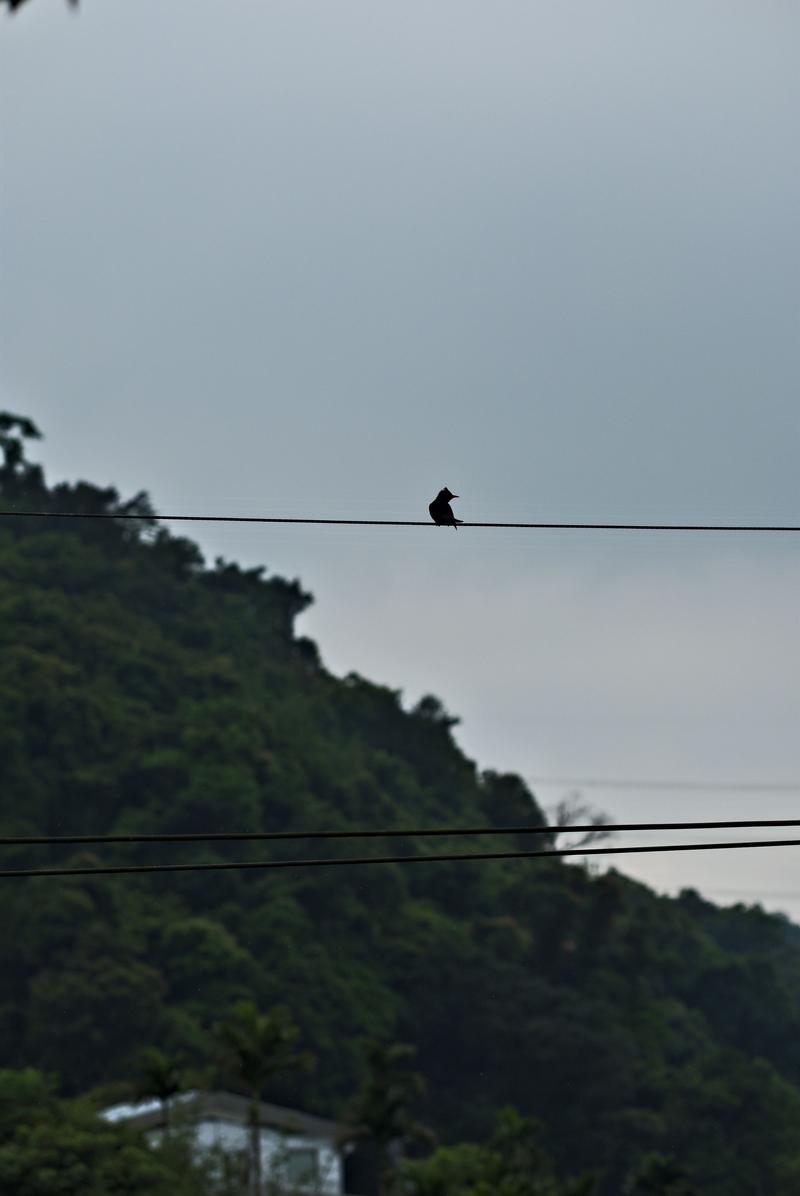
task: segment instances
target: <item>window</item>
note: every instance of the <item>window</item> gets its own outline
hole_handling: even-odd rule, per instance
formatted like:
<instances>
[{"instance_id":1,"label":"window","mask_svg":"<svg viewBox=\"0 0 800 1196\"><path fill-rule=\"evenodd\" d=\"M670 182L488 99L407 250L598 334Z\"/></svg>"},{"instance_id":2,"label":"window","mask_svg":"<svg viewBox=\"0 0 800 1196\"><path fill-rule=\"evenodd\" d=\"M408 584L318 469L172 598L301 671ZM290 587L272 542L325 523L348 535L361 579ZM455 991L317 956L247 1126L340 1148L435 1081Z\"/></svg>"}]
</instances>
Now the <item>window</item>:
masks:
<instances>
[{"instance_id":1,"label":"window","mask_svg":"<svg viewBox=\"0 0 800 1196\"><path fill-rule=\"evenodd\" d=\"M289 1184L303 1186L311 1186L319 1183L319 1165L318 1150L311 1148L294 1148L286 1151L285 1172L286 1179Z\"/></svg>"}]
</instances>

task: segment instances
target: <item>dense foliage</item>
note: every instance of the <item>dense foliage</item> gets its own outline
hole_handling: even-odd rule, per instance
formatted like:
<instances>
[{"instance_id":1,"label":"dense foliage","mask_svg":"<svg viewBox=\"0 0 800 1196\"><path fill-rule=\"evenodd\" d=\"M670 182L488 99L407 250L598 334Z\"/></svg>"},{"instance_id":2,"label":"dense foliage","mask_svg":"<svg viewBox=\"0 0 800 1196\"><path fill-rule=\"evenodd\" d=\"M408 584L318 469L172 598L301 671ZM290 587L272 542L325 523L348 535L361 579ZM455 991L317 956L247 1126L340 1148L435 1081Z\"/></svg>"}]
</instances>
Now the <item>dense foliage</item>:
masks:
<instances>
[{"instance_id":1,"label":"dense foliage","mask_svg":"<svg viewBox=\"0 0 800 1196\"><path fill-rule=\"evenodd\" d=\"M64 1095L132 1075L145 1044L205 1061L213 1026L238 999L288 1006L319 1065L276 1079L270 1097L339 1115L359 1085L359 1037L412 1042L428 1088L416 1112L444 1141L486 1141L504 1105L538 1120L557 1175L598 1174L601 1193L615 1194L648 1159L670 1158L705 1196L780 1196L797 1190L800 1167L800 940L792 924L756 909L720 910L691 893L667 900L614 872L601 876L555 862L519 862L207 873L90 879L0 880L0 1064L57 1073ZM326 671L312 642L295 634L294 621L311 600L299 583L220 561L206 569L195 545L156 526L144 495L123 504L116 492L83 483L50 487L20 447L34 427L0 418L0 508L136 515L137 519L0 519L0 824L5 835L508 824L530 825L531 832L492 840L493 846L542 845L542 813L519 778L479 772L457 747L447 711L432 697L407 711L398 692L354 675L340 680ZM8 867L58 861L260 858L266 847L207 845L180 848L3 849ZM457 846L441 840L407 849L417 853ZM350 854L350 846L330 844L330 854Z\"/></svg>"},{"instance_id":2,"label":"dense foliage","mask_svg":"<svg viewBox=\"0 0 800 1196\"><path fill-rule=\"evenodd\" d=\"M182 1196L189 1196L190 1189L176 1190L177 1169L124 1130L102 1122L87 1103L57 1100L46 1078L32 1068L17 1072L0 1070L0 1192L7 1196L64 1196L73 1193L89 1196Z\"/></svg>"}]
</instances>

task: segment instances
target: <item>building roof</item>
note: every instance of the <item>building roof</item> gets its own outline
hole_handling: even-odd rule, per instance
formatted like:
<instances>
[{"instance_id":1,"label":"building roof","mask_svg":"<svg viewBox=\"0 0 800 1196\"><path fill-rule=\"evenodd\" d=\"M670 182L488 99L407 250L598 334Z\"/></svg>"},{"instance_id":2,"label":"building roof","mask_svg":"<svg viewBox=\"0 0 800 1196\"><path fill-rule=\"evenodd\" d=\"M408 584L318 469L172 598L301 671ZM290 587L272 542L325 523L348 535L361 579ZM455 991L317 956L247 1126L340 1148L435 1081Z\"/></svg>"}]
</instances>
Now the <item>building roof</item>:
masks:
<instances>
[{"instance_id":1,"label":"building roof","mask_svg":"<svg viewBox=\"0 0 800 1196\"><path fill-rule=\"evenodd\" d=\"M325 1139L337 1145L353 1133L353 1127L343 1123L265 1102L259 1102L259 1122L262 1127L294 1135ZM196 1117L219 1119L242 1125L248 1124L250 1100L234 1093L190 1091L171 1098L170 1107L189 1108ZM137 1104L120 1104L101 1110L101 1116L108 1121L123 1122L136 1129L155 1129L163 1126L164 1112L160 1101L151 1099Z\"/></svg>"}]
</instances>

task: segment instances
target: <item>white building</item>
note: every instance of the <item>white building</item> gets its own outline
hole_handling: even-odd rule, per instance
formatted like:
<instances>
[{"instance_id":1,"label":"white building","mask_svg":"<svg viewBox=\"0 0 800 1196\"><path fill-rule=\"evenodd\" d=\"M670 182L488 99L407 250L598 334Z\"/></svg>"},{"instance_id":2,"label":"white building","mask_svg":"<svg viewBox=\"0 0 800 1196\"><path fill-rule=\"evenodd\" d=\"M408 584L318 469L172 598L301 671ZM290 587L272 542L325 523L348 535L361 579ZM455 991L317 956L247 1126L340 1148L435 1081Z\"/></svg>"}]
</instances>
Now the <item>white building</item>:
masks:
<instances>
[{"instance_id":1,"label":"white building","mask_svg":"<svg viewBox=\"0 0 800 1196\"><path fill-rule=\"evenodd\" d=\"M315 1196L345 1196L345 1159L350 1150L345 1143L349 1127L341 1123L260 1101L259 1112L262 1175L274 1185L292 1192L306 1192ZM188 1092L172 1099L169 1108L170 1125L184 1125L191 1134L198 1154L209 1157L218 1152L247 1158L250 1144L249 1101L241 1096L224 1092ZM131 1128L143 1131L151 1142L160 1139L165 1129L164 1109L158 1100L149 1100L138 1104L119 1104L103 1110L100 1115L111 1122L123 1122Z\"/></svg>"}]
</instances>

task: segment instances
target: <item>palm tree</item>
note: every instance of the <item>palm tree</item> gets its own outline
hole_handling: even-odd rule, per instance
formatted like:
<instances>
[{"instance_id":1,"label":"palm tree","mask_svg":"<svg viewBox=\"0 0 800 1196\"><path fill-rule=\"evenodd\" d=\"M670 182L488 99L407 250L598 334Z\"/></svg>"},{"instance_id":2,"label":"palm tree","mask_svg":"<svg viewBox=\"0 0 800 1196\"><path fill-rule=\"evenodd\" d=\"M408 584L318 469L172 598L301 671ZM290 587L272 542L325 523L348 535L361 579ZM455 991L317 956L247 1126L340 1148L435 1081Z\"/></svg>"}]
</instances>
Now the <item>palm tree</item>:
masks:
<instances>
[{"instance_id":1,"label":"palm tree","mask_svg":"<svg viewBox=\"0 0 800 1196\"><path fill-rule=\"evenodd\" d=\"M185 1088L185 1075L181 1058L171 1058L156 1048L150 1047L143 1052L143 1062L140 1080L135 1091L138 1098L156 1097L161 1105L165 1136L169 1131L170 1099Z\"/></svg>"},{"instance_id":2,"label":"palm tree","mask_svg":"<svg viewBox=\"0 0 800 1196\"><path fill-rule=\"evenodd\" d=\"M275 1074L299 1067L310 1067L313 1063L313 1055L295 1048L300 1032L285 1009L276 1007L262 1014L252 1000L240 1000L232 1008L227 1018L216 1026L215 1035L221 1051L221 1067L233 1081L245 1088L250 1099L249 1115L250 1143L250 1185L253 1196L262 1196L259 1101L266 1082Z\"/></svg>"},{"instance_id":3,"label":"palm tree","mask_svg":"<svg viewBox=\"0 0 800 1196\"><path fill-rule=\"evenodd\" d=\"M411 1115L410 1107L425 1091L425 1081L420 1074L408 1070L403 1064L417 1053L415 1048L405 1044L386 1044L377 1039L369 1038L361 1041L360 1045L366 1066L364 1082L349 1108L349 1114L356 1127L350 1138L369 1138L375 1147L379 1196L388 1196L393 1187L395 1167L405 1147L416 1142L433 1142L433 1133Z\"/></svg>"}]
</instances>

